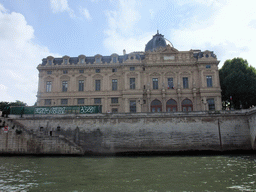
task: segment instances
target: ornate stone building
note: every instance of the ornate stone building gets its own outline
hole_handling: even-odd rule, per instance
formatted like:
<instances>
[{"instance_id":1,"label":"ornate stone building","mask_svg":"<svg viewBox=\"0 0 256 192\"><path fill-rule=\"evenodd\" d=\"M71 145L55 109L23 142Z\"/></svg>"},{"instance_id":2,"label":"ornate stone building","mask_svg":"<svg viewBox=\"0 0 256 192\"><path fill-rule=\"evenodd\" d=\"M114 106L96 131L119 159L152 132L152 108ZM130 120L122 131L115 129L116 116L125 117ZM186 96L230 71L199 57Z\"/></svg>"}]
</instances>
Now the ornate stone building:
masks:
<instances>
[{"instance_id":1,"label":"ornate stone building","mask_svg":"<svg viewBox=\"0 0 256 192\"><path fill-rule=\"evenodd\" d=\"M123 55L113 54L109 56L103 56L98 54L92 57L81 55L77 57L73 57L65 56L61 58L55 58L51 56L44 58L37 68L39 71L39 82L37 98L37 102L38 106L88 105L102 105L102 112L159 112L182 111L190 111L221 110L221 91L219 79L218 65L219 63L215 54L211 51L192 50L188 51L179 51L167 40L161 34L157 33L146 45L145 52L134 52L127 54L123 50Z\"/></svg>"}]
</instances>

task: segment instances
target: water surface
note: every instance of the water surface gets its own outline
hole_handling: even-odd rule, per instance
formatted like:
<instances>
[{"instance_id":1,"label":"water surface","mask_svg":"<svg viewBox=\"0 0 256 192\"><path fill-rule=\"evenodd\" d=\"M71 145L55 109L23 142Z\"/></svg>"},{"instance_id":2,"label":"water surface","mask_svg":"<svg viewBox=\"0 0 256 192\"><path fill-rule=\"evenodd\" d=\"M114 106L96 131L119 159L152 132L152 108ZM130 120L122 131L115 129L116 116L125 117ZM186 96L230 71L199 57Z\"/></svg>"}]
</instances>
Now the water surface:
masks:
<instances>
[{"instance_id":1,"label":"water surface","mask_svg":"<svg viewBox=\"0 0 256 192\"><path fill-rule=\"evenodd\" d=\"M180 156L146 157L0 157L0 191L70 191L74 192L87 191L111 191L115 192L126 191L145 191L149 192L184 191L256 191L256 155L224 155L222 156Z\"/></svg>"}]
</instances>

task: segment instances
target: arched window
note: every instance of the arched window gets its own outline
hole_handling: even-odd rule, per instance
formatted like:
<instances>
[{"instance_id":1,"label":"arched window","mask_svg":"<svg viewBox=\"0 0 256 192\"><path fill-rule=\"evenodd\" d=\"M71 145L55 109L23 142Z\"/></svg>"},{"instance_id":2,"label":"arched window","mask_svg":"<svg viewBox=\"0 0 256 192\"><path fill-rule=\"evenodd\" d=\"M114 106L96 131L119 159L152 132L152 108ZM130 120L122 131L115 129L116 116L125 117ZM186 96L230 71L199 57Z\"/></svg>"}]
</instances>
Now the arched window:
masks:
<instances>
[{"instance_id":1,"label":"arched window","mask_svg":"<svg viewBox=\"0 0 256 192\"><path fill-rule=\"evenodd\" d=\"M173 112L177 111L177 102L175 100L171 99L167 101L166 106L166 111L169 112Z\"/></svg>"},{"instance_id":2,"label":"arched window","mask_svg":"<svg viewBox=\"0 0 256 192\"><path fill-rule=\"evenodd\" d=\"M152 101L151 104L151 112L161 112L162 110L162 103L158 100L156 99Z\"/></svg>"},{"instance_id":3,"label":"arched window","mask_svg":"<svg viewBox=\"0 0 256 192\"><path fill-rule=\"evenodd\" d=\"M185 112L189 111L193 111L193 102L192 104L191 100L187 99L184 99L182 102L182 111L187 111Z\"/></svg>"}]
</instances>

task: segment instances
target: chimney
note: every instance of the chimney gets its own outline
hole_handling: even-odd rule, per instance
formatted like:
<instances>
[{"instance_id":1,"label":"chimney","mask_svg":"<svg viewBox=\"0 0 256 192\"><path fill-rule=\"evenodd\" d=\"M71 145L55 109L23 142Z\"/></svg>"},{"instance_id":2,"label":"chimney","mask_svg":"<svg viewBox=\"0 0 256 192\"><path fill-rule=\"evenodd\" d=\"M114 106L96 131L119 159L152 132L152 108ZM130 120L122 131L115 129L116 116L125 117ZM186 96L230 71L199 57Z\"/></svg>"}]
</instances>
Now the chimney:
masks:
<instances>
[{"instance_id":1,"label":"chimney","mask_svg":"<svg viewBox=\"0 0 256 192\"><path fill-rule=\"evenodd\" d=\"M126 54L126 50L124 48L123 53L124 56Z\"/></svg>"}]
</instances>

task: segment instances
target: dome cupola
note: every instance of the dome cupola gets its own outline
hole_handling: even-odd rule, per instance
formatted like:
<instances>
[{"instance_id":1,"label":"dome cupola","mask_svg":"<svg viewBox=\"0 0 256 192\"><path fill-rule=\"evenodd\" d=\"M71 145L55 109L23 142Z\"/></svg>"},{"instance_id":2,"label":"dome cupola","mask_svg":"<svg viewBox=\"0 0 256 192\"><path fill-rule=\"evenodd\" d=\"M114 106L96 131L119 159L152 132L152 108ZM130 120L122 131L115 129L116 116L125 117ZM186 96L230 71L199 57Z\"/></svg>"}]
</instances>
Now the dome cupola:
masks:
<instances>
[{"instance_id":1,"label":"dome cupola","mask_svg":"<svg viewBox=\"0 0 256 192\"><path fill-rule=\"evenodd\" d=\"M153 38L147 43L145 48L145 52L150 50L151 51L152 51L160 47L165 47L169 44L172 48L173 47L172 43L166 39L165 40L164 35L158 33L160 32L157 30L157 34L153 36Z\"/></svg>"}]
</instances>

